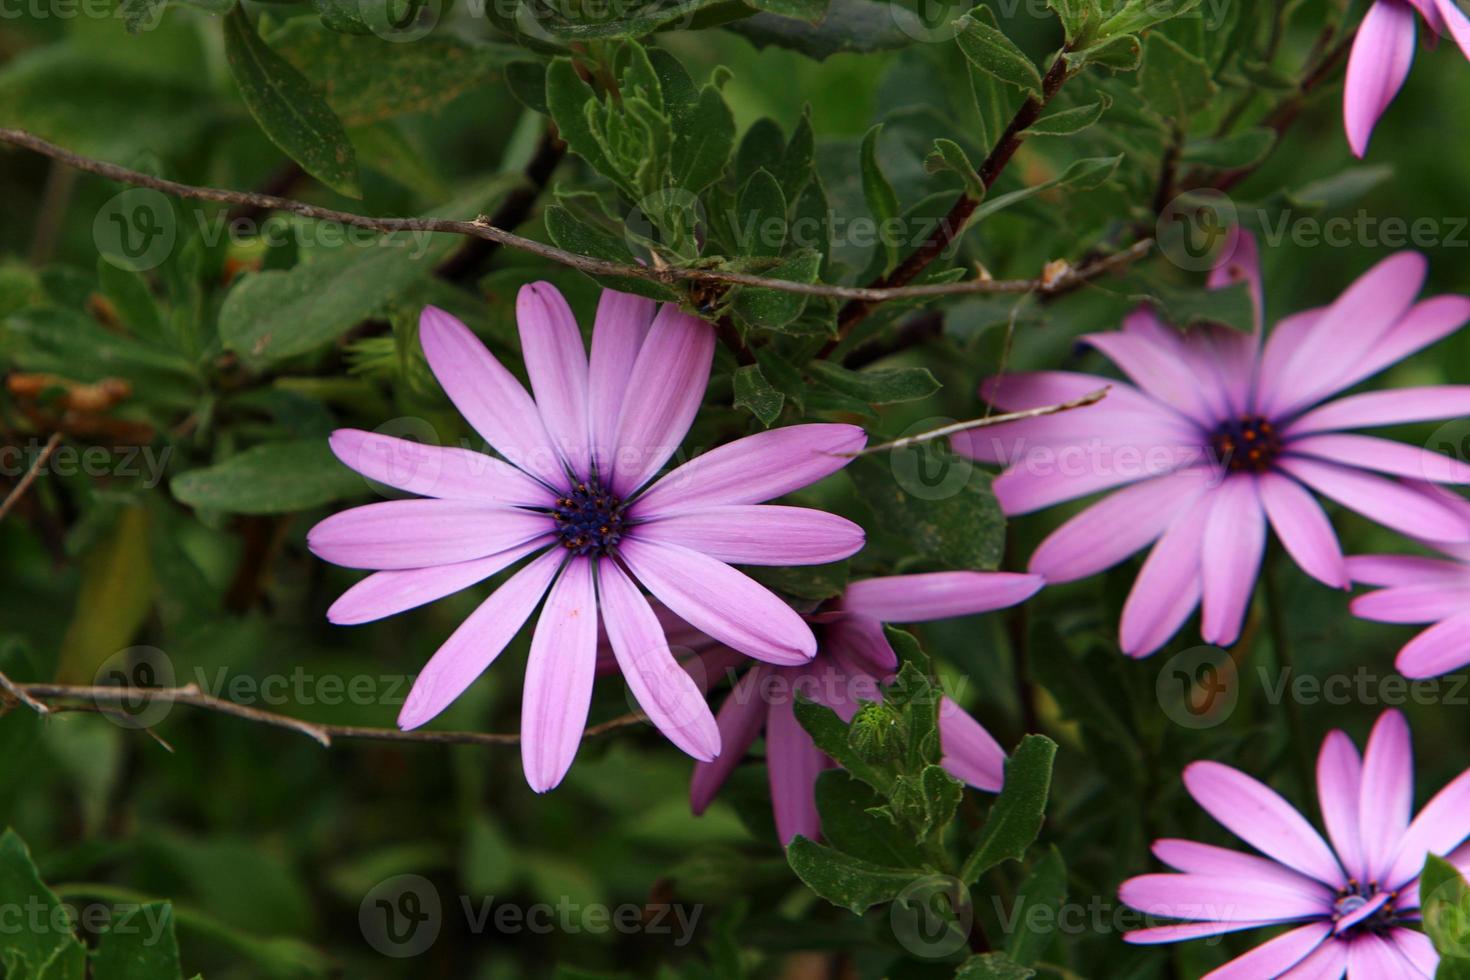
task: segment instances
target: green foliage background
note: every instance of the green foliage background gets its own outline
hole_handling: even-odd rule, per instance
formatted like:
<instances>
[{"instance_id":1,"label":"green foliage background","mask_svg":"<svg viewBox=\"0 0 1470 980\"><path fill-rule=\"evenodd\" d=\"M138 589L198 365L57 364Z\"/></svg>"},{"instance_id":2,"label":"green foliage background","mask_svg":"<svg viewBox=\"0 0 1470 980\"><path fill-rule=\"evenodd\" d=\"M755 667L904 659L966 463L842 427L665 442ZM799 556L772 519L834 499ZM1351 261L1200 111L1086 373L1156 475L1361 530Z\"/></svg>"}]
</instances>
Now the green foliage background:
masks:
<instances>
[{"instance_id":1,"label":"green foliage background","mask_svg":"<svg viewBox=\"0 0 1470 980\"><path fill-rule=\"evenodd\" d=\"M298 199L373 215L468 217L513 211L519 233L586 254L860 285L894 268L914 242L874 248L843 231L813 242L744 240L723 216L776 221L937 216L976 182L962 164L981 161L1065 37L1043 4L988 4L954 35L932 11L918 40L889 5L862 0L698 0L615 11L576 5L528 22L515 5L435 4L408 17L426 36L385 40L388 11L364 4L27 0L0 18L0 127L23 128L69 149L189 184L278 190ZM509 249L477 252L451 237L339 240L307 220L276 215L271 236L220 236L222 208L175 199L161 215L177 236L162 261L137 273L108 262L107 216L121 185L0 149L0 358L11 379L43 377L40 392L0 392L3 443L32 450L59 426L69 448L110 447L102 475L45 473L0 526L0 670L15 680L91 684L142 644L163 651L178 681L244 700L265 677L285 684L264 707L320 722L390 726L409 679L490 586L367 627L331 628L324 609L357 576L310 558L303 535L317 518L372 491L325 451L333 427L423 426L447 443L468 435L416 354L416 311L432 301L461 315L509 364L519 363L514 290L537 277L557 283L589 326L598 285L579 273ZM0 716L0 825L0 890L77 903L169 902L186 975L229 977L458 977L581 976L953 976L964 955L914 957L882 902L865 916L841 860L777 847L758 759L701 819L687 811L688 761L645 727L587 740L565 785L543 798L525 788L516 748L342 742L327 750L298 734L177 706L155 726L170 748L95 713L37 714L15 706ZM1197 977L1239 941L1156 950L1121 943L1115 885L1151 867L1146 842L1159 835L1222 839L1182 792L1177 773L1190 759L1220 757L1270 780L1311 813L1298 761L1334 725L1361 737L1384 703L1305 704L1297 734L1256 669L1275 670L1289 641L1297 675L1387 675L1407 630L1351 620L1344 600L1277 561L1278 632L1258 599L1242 649L1242 701L1225 724L1195 731L1169 721L1154 692L1161 665L1193 635L1139 664L1117 654L1115 617L1136 565L1043 594L1020 613L933 624L914 630L934 671L1008 747L1036 728L1059 744L1041 843L984 824L992 801L971 791L944 812L940 785L906 819L939 821L932 867L974 852L975 911L993 944L1048 977ZM1151 233L1161 162L1177 133L1203 178L1249 166L1230 198L1263 238L1269 319L1329 300L1391 247L1353 232L1342 247L1269 239L1283 217L1432 221L1430 292L1470 291L1468 69L1451 44L1425 51L1362 164L1347 153L1335 80L1314 93L1269 158L1256 126L1293 86L1323 24L1345 16L1340 3L1208 3L1232 28L1202 29L1194 16L1139 28L1140 72L1083 68L993 188L958 251L929 267L928 282L973 274L1020 279ZM710 294L639 284L727 323L753 356L723 350L689 452L800 418L861 420L877 439L981 412L975 384L1001 367L1099 369L1074 338L1113 325L1138 296L1152 296L1175 320L1244 318L1238 293L1198 305L1201 276L1157 256L1056 300L979 297L880 306L822 366L838 306L755 289ZM1017 567L1062 512L1000 525L982 475L969 482L963 521L920 499L886 504L890 466L845 473L802 496L868 526L871 545L845 569L775 583L812 599L849 575L964 567ZM518 905L676 902L704 910L690 945L657 934L474 933L459 897ZM399 962L372 949L358 921L365 898L385 879L423 874L445 900L443 933L423 955ZM1420 800L1465 767L1470 731L1452 680L1408 711L1418 740ZM525 637L445 715L446 728L515 731ZM30 947L6 933L0 951L5 977L80 977L88 966L66 934ZM1024 899L1100 906L1101 918L1018 941L996 912ZM1386 384L1470 383L1470 337L1458 336L1394 369ZM118 952L104 937L89 967L101 979L182 975L158 946ZM944 328L856 375L841 357L937 314ZM122 378L128 393L99 412L68 413L66 388ZM1391 535L1335 513L1348 553L1401 548ZM161 481L127 473L120 447L140 442L163 466ZM594 722L629 710L616 680L599 683ZM882 790L827 788L854 815L892 788ZM1458 447L1465 433L1408 427L1403 438ZM1025 976L1000 960L973 960L961 976ZM571 151L545 169L548 113Z\"/></svg>"}]
</instances>

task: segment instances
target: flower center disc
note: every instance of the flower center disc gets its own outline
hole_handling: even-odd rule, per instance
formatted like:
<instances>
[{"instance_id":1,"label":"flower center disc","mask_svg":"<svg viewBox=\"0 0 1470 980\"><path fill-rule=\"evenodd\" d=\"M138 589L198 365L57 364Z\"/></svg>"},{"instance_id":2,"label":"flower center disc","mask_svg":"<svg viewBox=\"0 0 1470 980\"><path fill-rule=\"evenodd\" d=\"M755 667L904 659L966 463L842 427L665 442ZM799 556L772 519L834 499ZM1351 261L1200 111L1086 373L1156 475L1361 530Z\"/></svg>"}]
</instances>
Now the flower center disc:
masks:
<instances>
[{"instance_id":1,"label":"flower center disc","mask_svg":"<svg viewBox=\"0 0 1470 980\"><path fill-rule=\"evenodd\" d=\"M575 485L567 495L557 499L552 512L562 545L576 555L603 554L610 550L620 539L625 529L622 501L602 487L598 480L592 479Z\"/></svg>"},{"instance_id":2,"label":"flower center disc","mask_svg":"<svg viewBox=\"0 0 1470 980\"><path fill-rule=\"evenodd\" d=\"M1261 473L1269 470L1282 449L1282 442L1276 429L1268 419L1254 415L1245 416L1222 423L1211 437L1211 445L1218 461L1232 471Z\"/></svg>"}]
</instances>

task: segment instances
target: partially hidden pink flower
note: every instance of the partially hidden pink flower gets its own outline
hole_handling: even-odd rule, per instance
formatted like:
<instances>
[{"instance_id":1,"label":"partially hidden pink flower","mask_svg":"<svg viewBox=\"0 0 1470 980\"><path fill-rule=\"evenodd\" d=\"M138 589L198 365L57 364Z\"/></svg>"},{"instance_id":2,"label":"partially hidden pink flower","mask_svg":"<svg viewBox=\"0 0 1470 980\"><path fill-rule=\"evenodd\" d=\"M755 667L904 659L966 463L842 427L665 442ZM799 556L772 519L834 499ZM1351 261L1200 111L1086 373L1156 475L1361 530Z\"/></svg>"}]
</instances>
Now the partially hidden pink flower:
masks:
<instances>
[{"instance_id":1,"label":"partially hidden pink flower","mask_svg":"<svg viewBox=\"0 0 1470 980\"><path fill-rule=\"evenodd\" d=\"M1423 542L1447 556L1443 558L1389 554L1351 556L1347 560L1347 571L1355 583L1384 587L1355 598L1350 605L1353 613L1362 618L1386 623L1433 624L1409 641L1398 654L1396 667L1405 677L1421 679L1449 673L1470 665L1470 545L1432 542ZM1417 482L1410 484L1427 497L1455 510L1470 522L1470 501L1432 484Z\"/></svg>"},{"instance_id":2,"label":"partially hidden pink flower","mask_svg":"<svg viewBox=\"0 0 1470 980\"><path fill-rule=\"evenodd\" d=\"M1426 260L1417 253L1398 253L1369 270L1331 305L1287 317L1262 342L1260 273L1254 240L1241 232L1210 279L1213 287L1244 279L1257 299L1257 325L1251 334L1212 324L1180 333L1143 307L1127 317L1122 330L1082 338L1116 364L1133 384L1091 375L1054 371L1008 376L982 386L982 395L1007 411L1059 404L1110 385L1105 399L1088 407L962 434L954 448L974 459L1007 465L993 486L1006 515L1019 515L1120 487L1052 532L1031 557L1028 570L1055 584L1089 577L1152 545L1123 609L1119 637L1123 651L1138 658L1159 650L1202 605L1201 633L1207 642L1226 645L1237 640L1259 570L1269 525L1303 571L1335 589L1350 584L1339 542L1313 491L1396 531L1424 540L1470 541L1470 525L1459 510L1377 474L1411 477L1438 483L1470 483L1470 465L1419 447L1343 431L1470 414L1470 386L1418 387L1332 397L1457 330L1470 316L1470 298L1443 296L1415 302L1426 275Z\"/></svg>"},{"instance_id":3,"label":"partially hidden pink flower","mask_svg":"<svg viewBox=\"0 0 1470 980\"><path fill-rule=\"evenodd\" d=\"M356 430L337 430L330 444L342 462L371 479L425 498L376 502L328 517L308 533L308 545L321 559L374 572L334 602L327 616L340 625L371 621L438 599L530 559L462 623L420 672L399 714L400 727L414 729L435 717L470 687L540 606L524 682L521 728L523 768L533 790L554 788L570 767L586 723L595 671L599 618L639 705L670 740L697 759L712 759L720 751L720 733L701 692L679 667L640 584L690 624L745 654L777 665L805 664L817 651L812 630L790 606L730 564L789 565L838 561L862 548L863 530L844 518L811 509L761 504L836 472L866 440L861 428L836 424L794 425L739 439L696 457L650 484L684 439L703 398L713 357L714 330L672 306L606 290L600 300L589 358L571 310L555 287L539 282L521 288L516 314L533 397L461 322L432 306L421 314L420 339L429 364L449 398L501 459L466 449L429 446Z\"/></svg>"},{"instance_id":4,"label":"partially hidden pink flower","mask_svg":"<svg viewBox=\"0 0 1470 980\"><path fill-rule=\"evenodd\" d=\"M1347 69L1344 99L1344 120L1348 140L1354 154L1361 158L1365 155L1377 122L1403 86L1413 61L1417 42L1418 17L1422 17L1436 36L1450 35L1466 55L1470 58L1470 20L1454 0L1375 0L1362 21L1353 44Z\"/></svg>"},{"instance_id":5,"label":"partially hidden pink flower","mask_svg":"<svg viewBox=\"0 0 1470 980\"><path fill-rule=\"evenodd\" d=\"M769 782L778 836L784 845L799 835L814 839L821 835L814 785L820 772L834 765L800 724L794 710L798 694L825 705L849 722L864 702L882 702L882 682L891 680L900 663L883 630L883 623L911 623L980 613L1016 605L1038 592L1043 583L1039 576L1012 573L940 572L868 579L851 583L841 598L810 616L820 638L818 656L803 666L753 664L735 683L719 710L718 721L724 749L717 759L697 763L691 784L691 806L702 814L753 743L764 731ZM938 709L942 764L953 775L980 790L1000 791L1005 753L989 732L946 695ZM702 651L707 663L731 663L715 649Z\"/></svg>"},{"instance_id":6,"label":"partially hidden pink flower","mask_svg":"<svg viewBox=\"0 0 1470 980\"><path fill-rule=\"evenodd\" d=\"M1204 980L1268 980L1276 977L1321 980L1379 980L1433 977L1439 957L1428 938L1414 927L1420 919L1419 874L1429 854L1442 856L1463 871L1470 867L1470 846L1461 846L1470 834L1470 771L1463 772L1413 816L1413 761L1409 730L1401 713L1390 710L1380 716L1361 759L1349 736L1338 730L1327 735L1317 763L1317 788L1327 840L1280 795L1246 774L1217 762L1196 762L1183 772L1187 792L1221 825L1264 856L1258 856L1189 840L1163 839L1154 842L1153 853L1175 873L1147 874L1122 883L1120 899L1148 915L1183 921L1126 933L1125 940L1136 944L1168 943L1258 928L1288 926L1288 930L1208 974Z\"/></svg>"}]
</instances>

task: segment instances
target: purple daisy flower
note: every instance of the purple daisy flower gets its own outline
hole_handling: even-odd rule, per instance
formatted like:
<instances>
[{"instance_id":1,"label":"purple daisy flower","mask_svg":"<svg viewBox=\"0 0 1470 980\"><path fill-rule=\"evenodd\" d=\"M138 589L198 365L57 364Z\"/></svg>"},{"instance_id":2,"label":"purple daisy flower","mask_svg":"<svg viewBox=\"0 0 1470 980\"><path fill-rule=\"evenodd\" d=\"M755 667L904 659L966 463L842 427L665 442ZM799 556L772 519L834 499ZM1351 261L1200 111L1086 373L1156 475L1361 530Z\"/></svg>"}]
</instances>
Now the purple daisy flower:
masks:
<instances>
[{"instance_id":1,"label":"purple daisy flower","mask_svg":"<svg viewBox=\"0 0 1470 980\"><path fill-rule=\"evenodd\" d=\"M1470 846L1460 846L1470 835L1470 769L1446 786L1412 819L1413 761L1408 727L1401 713L1390 710L1379 716L1362 759L1347 734L1333 730L1323 743L1317 766L1318 794L1329 843L1280 795L1246 774L1217 762L1195 762L1182 775L1187 792L1221 825L1266 856L1261 857L1188 840L1165 839L1154 842L1154 855L1177 872L1143 875L1124 882L1118 894L1126 904L1145 913L1184 922L1128 932L1124 940L1137 944L1167 943L1263 927L1290 926L1288 930L1207 975L1206 980L1267 980L1279 977L1306 980L1380 980L1434 976L1439 957L1428 938L1410 925L1420 919L1419 875L1429 853L1445 857L1463 871L1470 866Z\"/></svg>"},{"instance_id":2,"label":"purple daisy flower","mask_svg":"<svg viewBox=\"0 0 1470 980\"><path fill-rule=\"evenodd\" d=\"M716 343L711 327L671 306L607 290L601 295L589 358L570 308L553 285L538 282L521 288L516 315L534 398L461 322L432 306L421 314L420 338L428 363L453 404L502 459L460 448L432 447L358 430L338 430L330 441L336 456L360 474L424 498L372 503L328 517L307 534L312 552L338 565L376 571L338 598L327 615L339 625L372 621L459 591L529 557L442 645L419 674L397 720L405 730L425 724L458 698L501 652L546 597L534 630L523 693L521 758L528 782L539 793L557 785L570 766L585 726L593 684L600 617L624 675L643 710L670 740L697 759L712 759L720 750L720 733L700 691L677 664L640 583L684 619L746 655L779 665L805 664L817 651L812 630L789 605L730 564L791 565L837 561L861 549L864 532L848 520L813 509L761 504L840 470L866 441L861 428L836 424L795 425L746 437L698 456L649 485L682 442L702 401Z\"/></svg>"},{"instance_id":3,"label":"purple daisy flower","mask_svg":"<svg viewBox=\"0 0 1470 980\"><path fill-rule=\"evenodd\" d=\"M1401 555L1361 555L1347 558L1347 570L1353 582L1384 587L1355 598L1350 605L1353 613L1362 618L1386 623L1433 624L1403 647L1396 660L1396 669L1407 678L1422 679L1449 673L1470 665L1470 545L1425 541L1426 545L1442 552L1447 558ZM1410 485L1430 498L1460 513L1465 520L1470 521L1470 501L1429 483L1415 482Z\"/></svg>"},{"instance_id":4,"label":"purple daisy flower","mask_svg":"<svg viewBox=\"0 0 1470 980\"><path fill-rule=\"evenodd\" d=\"M1019 515L1121 486L1061 526L1033 553L1028 570L1055 584L1096 574L1153 545L1121 613L1120 640L1124 653L1141 658L1160 649L1202 604L1202 638L1225 646L1237 640L1260 567L1268 524L1303 571L1333 588L1348 588L1348 575L1335 532L1311 490L1405 535L1439 541L1470 541L1470 525L1458 510L1377 473L1449 483L1470 483L1470 465L1432 451L1342 430L1448 418L1470 413L1470 386L1423 387L1358 394L1322 402L1457 330L1470 316L1470 299L1448 295L1417 302L1427 264L1417 252L1392 255L1362 276L1334 304L1286 318L1261 342L1261 276L1253 238L1240 232L1210 280L1214 288L1244 279L1256 298L1257 324L1251 335L1214 324L1180 333L1143 308L1128 316L1121 331L1083 337L1131 378L1132 385L1097 376L1054 371L1008 376L982 386L983 396L1008 411L1053 405L1111 385L1107 398L1089 407L962 434L954 448L977 460L1006 464L993 486L1006 515Z\"/></svg>"},{"instance_id":5,"label":"purple daisy flower","mask_svg":"<svg viewBox=\"0 0 1470 980\"><path fill-rule=\"evenodd\" d=\"M718 723L725 750L716 759L698 762L691 783L691 805L696 814L704 811L753 743L764 732L771 794L778 835L783 845L800 835L816 840L821 830L815 802L815 785L819 772L836 764L822 753L797 719L794 710L797 693L829 707L849 722L864 702L881 702L883 680L890 679L900 664L883 631L883 624L920 622L992 611L1022 603L1043 586L1040 576L1011 573L943 572L868 579L851 583L841 598L809 617L822 637L818 654L810 664L794 667L756 663L738 679L719 710ZM1002 784L1005 753L993 737L952 699L943 697L938 717L943 766L954 776L981 790L998 793ZM711 663L729 664L728 652L717 647L703 651L706 671Z\"/></svg>"},{"instance_id":6,"label":"purple daisy flower","mask_svg":"<svg viewBox=\"0 0 1470 980\"><path fill-rule=\"evenodd\" d=\"M1466 55L1470 58L1470 21L1454 0L1376 0L1363 19L1354 42L1347 70L1344 100L1344 122L1350 146L1357 157L1365 156L1376 124L1405 82L1414 58L1417 41L1418 17L1422 17L1436 36L1450 35Z\"/></svg>"}]
</instances>

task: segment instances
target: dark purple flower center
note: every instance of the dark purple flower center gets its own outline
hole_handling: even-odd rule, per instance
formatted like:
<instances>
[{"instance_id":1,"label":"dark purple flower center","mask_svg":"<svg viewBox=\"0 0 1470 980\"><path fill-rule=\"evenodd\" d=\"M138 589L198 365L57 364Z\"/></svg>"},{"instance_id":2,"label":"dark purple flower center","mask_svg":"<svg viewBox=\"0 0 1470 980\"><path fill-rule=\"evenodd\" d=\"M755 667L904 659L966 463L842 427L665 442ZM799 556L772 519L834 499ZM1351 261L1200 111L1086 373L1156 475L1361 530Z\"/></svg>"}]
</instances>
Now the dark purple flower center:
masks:
<instances>
[{"instance_id":1,"label":"dark purple flower center","mask_svg":"<svg viewBox=\"0 0 1470 980\"><path fill-rule=\"evenodd\" d=\"M576 555L605 554L617 544L626 529L623 501L606 489L594 478L575 484L567 494L557 499L552 511L558 535L563 546Z\"/></svg>"},{"instance_id":2,"label":"dark purple flower center","mask_svg":"<svg viewBox=\"0 0 1470 980\"><path fill-rule=\"evenodd\" d=\"M1232 471L1261 473L1269 470L1282 449L1282 442L1278 431L1271 421L1258 415L1244 415L1236 419L1228 420L1219 425L1211 437L1211 446L1218 461Z\"/></svg>"},{"instance_id":3,"label":"dark purple flower center","mask_svg":"<svg viewBox=\"0 0 1470 980\"><path fill-rule=\"evenodd\" d=\"M1344 936L1349 936L1362 932L1383 932L1396 925L1398 918L1395 908L1396 894L1380 890L1376 883L1363 884L1352 880L1339 891L1333 907L1332 920L1337 931Z\"/></svg>"}]
</instances>

